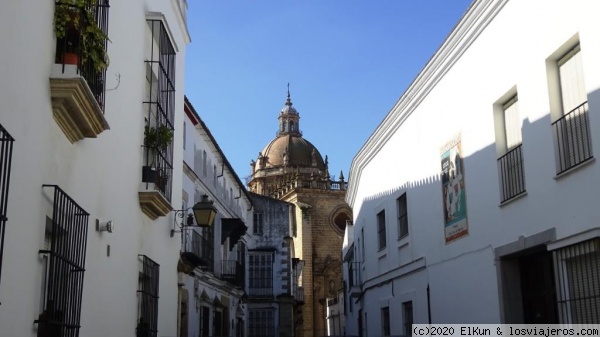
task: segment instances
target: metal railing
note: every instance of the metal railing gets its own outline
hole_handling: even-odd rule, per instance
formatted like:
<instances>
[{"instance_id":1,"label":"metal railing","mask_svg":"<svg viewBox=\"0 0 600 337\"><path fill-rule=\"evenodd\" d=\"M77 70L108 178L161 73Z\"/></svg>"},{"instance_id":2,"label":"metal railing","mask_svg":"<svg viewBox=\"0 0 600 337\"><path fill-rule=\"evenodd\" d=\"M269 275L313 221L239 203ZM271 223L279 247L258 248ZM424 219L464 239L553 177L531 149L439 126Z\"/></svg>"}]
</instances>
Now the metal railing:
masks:
<instances>
[{"instance_id":1,"label":"metal railing","mask_svg":"<svg viewBox=\"0 0 600 337\"><path fill-rule=\"evenodd\" d=\"M0 276L1 276L3 256L3 248L7 218L7 207L9 187L12 158L12 152L14 139L1 124L0 127Z\"/></svg>"},{"instance_id":2,"label":"metal railing","mask_svg":"<svg viewBox=\"0 0 600 337\"><path fill-rule=\"evenodd\" d=\"M303 303L304 301L304 290L302 286L297 286L295 292L294 297L295 295L295 300L299 303Z\"/></svg>"},{"instance_id":3,"label":"metal railing","mask_svg":"<svg viewBox=\"0 0 600 337\"><path fill-rule=\"evenodd\" d=\"M348 284L350 288L355 287L361 287L361 282L362 284L361 277L360 269L361 267L361 262L348 262Z\"/></svg>"},{"instance_id":4,"label":"metal railing","mask_svg":"<svg viewBox=\"0 0 600 337\"><path fill-rule=\"evenodd\" d=\"M139 282L138 297L140 310L138 316L138 321L136 329L136 333L138 337L157 337L158 333L157 327L158 325L158 310L159 288L159 264L144 255L138 255L141 259L142 267L139 273Z\"/></svg>"},{"instance_id":5,"label":"metal railing","mask_svg":"<svg viewBox=\"0 0 600 337\"><path fill-rule=\"evenodd\" d=\"M559 322L562 324L588 324L600 322L600 239L593 239L559 249L553 252L554 260L555 275L557 275L557 295Z\"/></svg>"},{"instance_id":6,"label":"metal railing","mask_svg":"<svg viewBox=\"0 0 600 337\"><path fill-rule=\"evenodd\" d=\"M97 62L88 54L92 54L96 51L88 51L83 47L84 43L89 45L91 40L98 38L94 36L89 37L84 40L84 30L89 26L97 26L108 37L108 26L109 0L86 0L84 7L79 7L71 1L62 1L56 1L55 6L61 6L72 9L72 14L69 14L70 20L66 22L64 26L57 29L64 30L64 37L57 39L56 58L56 63L63 65L63 73L65 70L65 65L71 62L76 62L78 72L85 80L104 113L105 93L106 69L99 70L94 63ZM76 60L68 61L68 54L77 55ZM79 28L74 24L73 20L79 21ZM106 38L103 45L106 52L107 43ZM95 22L88 22L91 18ZM103 57L97 55L93 57Z\"/></svg>"},{"instance_id":7,"label":"metal railing","mask_svg":"<svg viewBox=\"0 0 600 337\"><path fill-rule=\"evenodd\" d=\"M81 304L85 266L87 235L89 214L61 189L55 185L43 185L44 188L54 188L53 205L50 245L48 249L40 250L39 253L47 256L45 287L43 295L43 311L34 322L38 324L38 335L49 336L79 337Z\"/></svg>"},{"instance_id":8,"label":"metal railing","mask_svg":"<svg viewBox=\"0 0 600 337\"><path fill-rule=\"evenodd\" d=\"M171 132L171 137L174 130L175 84L175 74L176 54L168 33L161 20L147 20L151 35L150 48L146 56L147 86L147 99L143 102L148 114L146 128L156 128L159 132L163 132L165 128ZM155 189L160 191L168 201L171 201L173 163L173 142L162 148L146 148L146 156L145 161L147 166L152 168L156 173L155 181L145 181L147 189L151 187L148 183L153 182Z\"/></svg>"},{"instance_id":9,"label":"metal railing","mask_svg":"<svg viewBox=\"0 0 600 337\"><path fill-rule=\"evenodd\" d=\"M524 170L522 150L522 145L519 145L498 159L498 168L500 177L501 203L503 203L525 192L526 191L525 184Z\"/></svg>"},{"instance_id":10,"label":"metal railing","mask_svg":"<svg viewBox=\"0 0 600 337\"><path fill-rule=\"evenodd\" d=\"M586 101L574 109L563 116L552 124L557 141L558 157L558 175L572 168L585 162L593 157L592 151L590 125L589 125L588 102Z\"/></svg>"},{"instance_id":11,"label":"metal railing","mask_svg":"<svg viewBox=\"0 0 600 337\"><path fill-rule=\"evenodd\" d=\"M235 260L223 260L221 266L222 266L221 271L219 278L228 282L238 287L243 288L244 284L244 270L242 264Z\"/></svg>"},{"instance_id":12,"label":"metal railing","mask_svg":"<svg viewBox=\"0 0 600 337\"><path fill-rule=\"evenodd\" d=\"M184 243L182 251L182 256L189 262L197 266L203 267L211 271L214 269L213 264L214 258L213 243L192 228L184 229ZM208 232L209 229L202 229Z\"/></svg>"}]
</instances>

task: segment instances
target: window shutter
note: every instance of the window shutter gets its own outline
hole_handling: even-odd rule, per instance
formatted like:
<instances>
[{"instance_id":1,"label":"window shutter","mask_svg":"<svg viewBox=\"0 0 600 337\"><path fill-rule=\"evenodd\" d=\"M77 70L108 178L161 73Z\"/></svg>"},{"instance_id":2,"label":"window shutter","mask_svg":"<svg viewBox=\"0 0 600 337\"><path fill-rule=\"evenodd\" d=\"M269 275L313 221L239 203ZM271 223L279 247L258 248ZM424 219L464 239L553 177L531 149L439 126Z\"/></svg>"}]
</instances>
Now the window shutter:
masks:
<instances>
[{"instance_id":1,"label":"window shutter","mask_svg":"<svg viewBox=\"0 0 600 337\"><path fill-rule=\"evenodd\" d=\"M577 46L558 61L560 82L562 97L562 102L563 114L566 114L574 109L578 106L587 101L587 96L584 84L582 60L579 46Z\"/></svg>"},{"instance_id":2,"label":"window shutter","mask_svg":"<svg viewBox=\"0 0 600 337\"><path fill-rule=\"evenodd\" d=\"M521 126L521 119L519 113L518 104L518 100L516 96L504 104L504 116L506 139L506 144L507 152L513 149L522 143Z\"/></svg>"}]
</instances>

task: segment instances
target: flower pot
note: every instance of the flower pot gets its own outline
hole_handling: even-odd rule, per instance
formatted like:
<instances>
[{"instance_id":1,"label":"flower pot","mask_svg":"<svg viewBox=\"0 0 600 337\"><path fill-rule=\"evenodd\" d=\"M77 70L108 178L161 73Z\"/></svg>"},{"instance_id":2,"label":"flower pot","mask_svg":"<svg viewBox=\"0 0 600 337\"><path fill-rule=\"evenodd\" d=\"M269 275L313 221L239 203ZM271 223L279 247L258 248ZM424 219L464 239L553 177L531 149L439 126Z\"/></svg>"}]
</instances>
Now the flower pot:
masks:
<instances>
[{"instance_id":1,"label":"flower pot","mask_svg":"<svg viewBox=\"0 0 600 337\"><path fill-rule=\"evenodd\" d=\"M61 63L66 64L74 65L78 65L78 60L79 62L78 55L75 53L69 52L65 52L62 56L62 58Z\"/></svg>"},{"instance_id":2,"label":"flower pot","mask_svg":"<svg viewBox=\"0 0 600 337\"><path fill-rule=\"evenodd\" d=\"M150 166L143 166L142 177L142 182L147 183L155 183L157 180L157 173L156 169Z\"/></svg>"}]
</instances>

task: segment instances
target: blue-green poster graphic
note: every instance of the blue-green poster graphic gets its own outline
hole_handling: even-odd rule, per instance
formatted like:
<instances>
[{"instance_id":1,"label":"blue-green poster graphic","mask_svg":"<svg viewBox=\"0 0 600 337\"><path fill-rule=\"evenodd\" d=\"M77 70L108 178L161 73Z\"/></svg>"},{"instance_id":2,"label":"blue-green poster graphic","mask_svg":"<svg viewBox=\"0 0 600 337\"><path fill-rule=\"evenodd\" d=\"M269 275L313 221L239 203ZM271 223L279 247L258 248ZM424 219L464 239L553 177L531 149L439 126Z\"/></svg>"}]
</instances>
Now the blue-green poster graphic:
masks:
<instances>
[{"instance_id":1,"label":"blue-green poster graphic","mask_svg":"<svg viewBox=\"0 0 600 337\"><path fill-rule=\"evenodd\" d=\"M462 237L468 235L468 230L466 206L465 177L460 134L444 146L441 151L442 187L445 238L445 242L449 243Z\"/></svg>"}]
</instances>

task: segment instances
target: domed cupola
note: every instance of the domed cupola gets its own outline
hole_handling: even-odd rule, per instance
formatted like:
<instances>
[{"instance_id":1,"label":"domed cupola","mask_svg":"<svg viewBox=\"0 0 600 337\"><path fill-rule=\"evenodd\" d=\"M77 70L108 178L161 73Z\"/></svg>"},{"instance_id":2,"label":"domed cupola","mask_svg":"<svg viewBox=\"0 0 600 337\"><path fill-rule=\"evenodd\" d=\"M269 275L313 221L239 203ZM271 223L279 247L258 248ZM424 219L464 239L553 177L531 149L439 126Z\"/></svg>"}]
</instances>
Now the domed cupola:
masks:
<instances>
[{"instance_id":1,"label":"domed cupola","mask_svg":"<svg viewBox=\"0 0 600 337\"><path fill-rule=\"evenodd\" d=\"M296 136L301 136L302 134L299 127L299 114L295 108L294 109L293 104L291 101L289 89L289 83L288 85L287 100L279 115L279 127L278 131L277 136L286 135L288 134Z\"/></svg>"}]
</instances>

